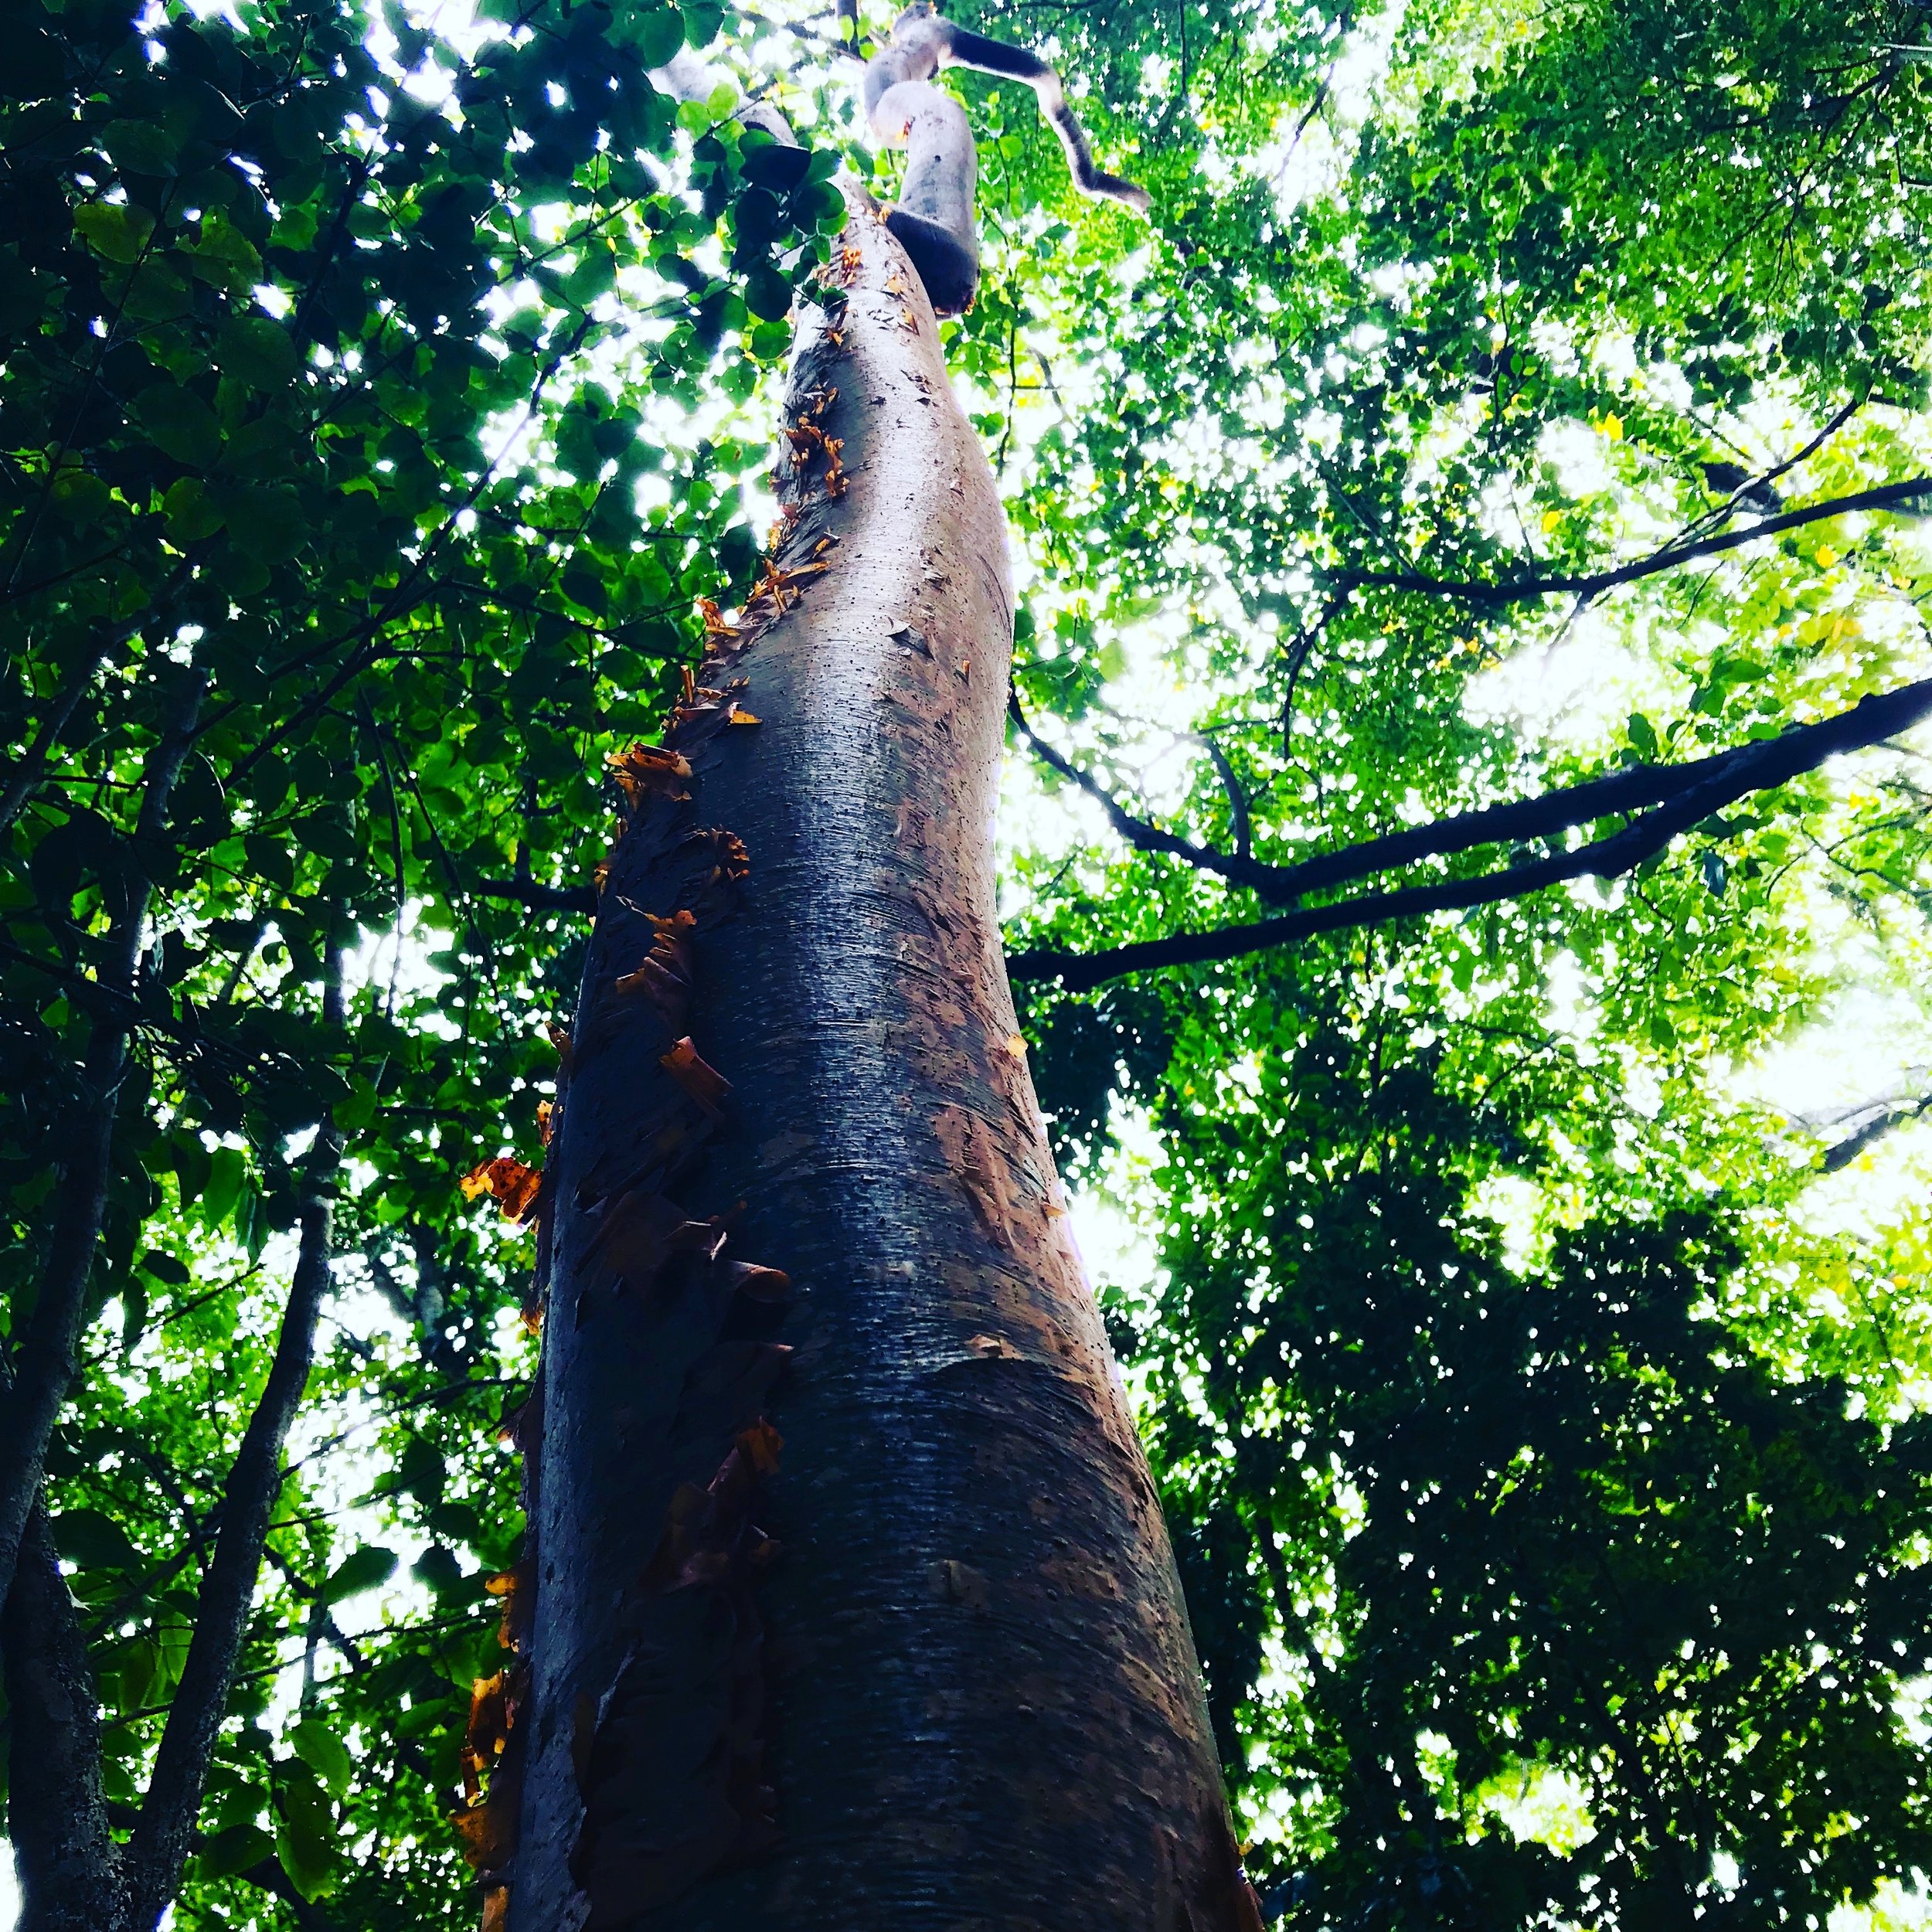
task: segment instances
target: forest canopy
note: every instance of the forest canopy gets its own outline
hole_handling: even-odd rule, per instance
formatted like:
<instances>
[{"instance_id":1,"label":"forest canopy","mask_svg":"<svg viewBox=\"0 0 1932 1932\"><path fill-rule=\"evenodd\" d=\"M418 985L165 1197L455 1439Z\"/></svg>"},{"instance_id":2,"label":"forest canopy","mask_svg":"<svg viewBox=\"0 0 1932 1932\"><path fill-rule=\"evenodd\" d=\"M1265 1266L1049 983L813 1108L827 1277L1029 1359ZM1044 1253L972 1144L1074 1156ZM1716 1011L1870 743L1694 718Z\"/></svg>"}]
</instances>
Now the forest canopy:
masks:
<instances>
[{"instance_id":1,"label":"forest canopy","mask_svg":"<svg viewBox=\"0 0 1932 1932\"><path fill-rule=\"evenodd\" d=\"M1006 0L950 11L1056 63L1102 161L1146 186L1151 213L1083 200L1026 87L949 71L980 138L982 283L942 339L1005 494L1021 587L1000 883L1022 1031L1172 1532L1246 1858L1270 1921L1300 1928L1912 1925L1932 1862L1932 1219L1931 705L1930 11L1909 0L1277 5ZM515 1435L536 1357L528 1210L628 744L656 736L715 629L767 584L771 440L791 330L839 243L841 165L892 197L897 160L869 146L839 19L798 4L19 0L0 109L0 1478L23 1554L57 1553L63 1605L10 1599L5 1625L12 1833L23 1858L57 1795L17 1750L21 1685L80 1655L97 1688L104 1815L177 1926L396 1929L471 1920L463 1740L520 1546ZM651 78L686 46L785 111L800 149Z\"/></svg>"}]
</instances>

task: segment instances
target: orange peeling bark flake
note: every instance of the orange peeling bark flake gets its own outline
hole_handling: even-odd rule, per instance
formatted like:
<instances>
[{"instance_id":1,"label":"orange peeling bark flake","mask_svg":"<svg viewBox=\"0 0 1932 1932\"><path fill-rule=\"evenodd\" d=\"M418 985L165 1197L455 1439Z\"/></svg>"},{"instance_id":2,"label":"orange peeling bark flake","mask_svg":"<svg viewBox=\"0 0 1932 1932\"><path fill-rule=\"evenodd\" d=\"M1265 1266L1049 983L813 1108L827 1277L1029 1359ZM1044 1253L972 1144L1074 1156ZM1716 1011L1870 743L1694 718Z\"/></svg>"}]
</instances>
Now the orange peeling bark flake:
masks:
<instances>
[{"instance_id":1,"label":"orange peeling bark flake","mask_svg":"<svg viewBox=\"0 0 1932 1932\"><path fill-rule=\"evenodd\" d=\"M730 1090L730 1083L699 1056L691 1038L688 1035L677 1040L668 1051L660 1056L659 1063L702 1111L714 1121L723 1119L720 1103Z\"/></svg>"},{"instance_id":2,"label":"orange peeling bark flake","mask_svg":"<svg viewBox=\"0 0 1932 1932\"><path fill-rule=\"evenodd\" d=\"M502 1156L483 1162L461 1179L460 1186L465 1199L472 1201L487 1193L497 1201L504 1219L517 1222L526 1219L536 1206L542 1178L541 1170L535 1169L511 1156Z\"/></svg>"},{"instance_id":3,"label":"orange peeling bark flake","mask_svg":"<svg viewBox=\"0 0 1932 1932\"><path fill-rule=\"evenodd\" d=\"M621 752L606 754L605 764L634 811L649 797L658 796L680 799L689 795L679 789L682 781L692 777L692 769L687 760L675 751L637 742Z\"/></svg>"},{"instance_id":4,"label":"orange peeling bark flake","mask_svg":"<svg viewBox=\"0 0 1932 1932\"><path fill-rule=\"evenodd\" d=\"M779 1467L784 1437L762 1416L750 1428L739 1434L735 1440L757 1475L774 1474Z\"/></svg>"}]
</instances>

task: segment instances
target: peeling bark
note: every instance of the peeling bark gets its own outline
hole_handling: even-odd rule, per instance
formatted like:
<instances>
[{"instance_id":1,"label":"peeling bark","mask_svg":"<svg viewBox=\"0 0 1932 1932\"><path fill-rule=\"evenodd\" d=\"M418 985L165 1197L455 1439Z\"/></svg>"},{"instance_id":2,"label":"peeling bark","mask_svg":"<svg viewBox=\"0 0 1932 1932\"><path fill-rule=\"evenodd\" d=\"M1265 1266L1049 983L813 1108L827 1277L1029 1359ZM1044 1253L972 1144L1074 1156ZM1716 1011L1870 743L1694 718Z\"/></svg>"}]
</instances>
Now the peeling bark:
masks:
<instances>
[{"instance_id":1,"label":"peeling bark","mask_svg":"<svg viewBox=\"0 0 1932 1932\"><path fill-rule=\"evenodd\" d=\"M660 749L615 760L631 810L604 884L545 1184L549 1291L539 1424L526 1417L534 1593L510 1747L520 1757L520 1831L493 1845L486 1923L525 1932L589 1927L1001 1927L1001 1932L1232 1932L1260 1923L1233 1842L1185 1613L1155 1494L1064 1218L1007 986L995 913L990 832L1012 631L1004 526L989 466L951 395L930 304L903 248L870 208L855 208L829 311L801 337L787 403L781 543L741 627L714 625L715 649Z\"/></svg>"}]
</instances>

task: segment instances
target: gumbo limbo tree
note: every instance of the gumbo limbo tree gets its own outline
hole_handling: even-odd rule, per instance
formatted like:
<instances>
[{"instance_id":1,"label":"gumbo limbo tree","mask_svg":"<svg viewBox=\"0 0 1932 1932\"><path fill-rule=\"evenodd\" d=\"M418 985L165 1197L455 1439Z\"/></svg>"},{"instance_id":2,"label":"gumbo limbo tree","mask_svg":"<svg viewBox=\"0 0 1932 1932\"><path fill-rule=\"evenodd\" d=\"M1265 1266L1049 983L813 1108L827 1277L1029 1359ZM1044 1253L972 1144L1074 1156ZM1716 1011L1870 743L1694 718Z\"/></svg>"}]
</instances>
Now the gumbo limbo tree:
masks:
<instances>
[{"instance_id":1,"label":"gumbo limbo tree","mask_svg":"<svg viewBox=\"0 0 1932 1932\"><path fill-rule=\"evenodd\" d=\"M543 1180L532 1201L546 1318L543 1374L516 1430L530 1461L528 1542L505 1616L519 1656L488 1696L469 1748L492 1770L474 1836L495 1916L515 1927L630 1926L669 1907L685 1926L940 1917L1016 1927L1112 1922L1259 1927L1229 1821L1159 1505L1070 1239L1005 977L988 840L1012 645L1012 595L993 473L951 393L934 314L965 307L977 280L974 147L962 109L929 80L940 60L1027 70L1026 58L920 13L906 15L864 82L873 131L910 148L900 205L888 216L858 196L791 358L773 547L738 622L710 621L707 651L662 742L617 754L627 821L606 865ZM489 1177L515 1198L529 1185L522 1168Z\"/></svg>"},{"instance_id":2,"label":"gumbo limbo tree","mask_svg":"<svg viewBox=\"0 0 1932 1932\"><path fill-rule=\"evenodd\" d=\"M1811 1191L1912 1151L1924 1070L1816 1117L1781 1114L1722 1079L1858 988L1924 1009L1925 498L1924 11L1910 5L1496 9L989 9L975 23L495 0L461 26L396 6L33 0L17 10L0 129L0 596L8 612L0 962L6 1204L0 1532L8 1818L30 1927L568 1925L1638 1926L1815 1922L1928 1867L1925 1757L1899 1707L1927 1659L1925 1222L1909 1204L1834 1234ZM1158 1135L1160 1268L1087 1294L1053 1168L1124 1185L1109 1131L1137 1117ZM1002 742L1040 776L998 927L991 823ZM1495 696L1512 665L1583 656L1596 704L1523 719Z\"/></svg>"}]
</instances>

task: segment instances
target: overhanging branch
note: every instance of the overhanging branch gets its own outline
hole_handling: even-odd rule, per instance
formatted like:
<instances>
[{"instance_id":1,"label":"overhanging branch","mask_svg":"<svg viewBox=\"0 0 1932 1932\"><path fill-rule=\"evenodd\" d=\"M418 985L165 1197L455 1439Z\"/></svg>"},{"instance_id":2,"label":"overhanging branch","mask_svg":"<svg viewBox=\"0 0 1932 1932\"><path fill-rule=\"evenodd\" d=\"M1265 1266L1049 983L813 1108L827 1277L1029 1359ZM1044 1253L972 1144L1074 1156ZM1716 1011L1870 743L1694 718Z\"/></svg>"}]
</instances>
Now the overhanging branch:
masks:
<instances>
[{"instance_id":1,"label":"overhanging branch","mask_svg":"<svg viewBox=\"0 0 1932 1932\"><path fill-rule=\"evenodd\" d=\"M1818 1165L1823 1173L1837 1172L1852 1165L1862 1154L1896 1129L1919 1120L1932 1111L1932 1094L1883 1105L1862 1121L1852 1132L1827 1147L1819 1156Z\"/></svg>"},{"instance_id":2,"label":"overhanging branch","mask_svg":"<svg viewBox=\"0 0 1932 1932\"><path fill-rule=\"evenodd\" d=\"M55 1149L62 1171L58 1204L31 1314L17 1332L9 1381L0 1403L0 1600L10 1589L21 1536L39 1488L47 1442L78 1366L77 1351L86 1318L86 1292L107 1207L114 1132L133 1027L117 1018L94 1029L87 1048L79 1093L60 1123ZM209 679L206 668L192 663L182 673L168 725L145 758L134 850L162 844L172 796L194 733ZM138 964L153 889L151 879L137 862L108 934L101 988L139 1009Z\"/></svg>"},{"instance_id":3,"label":"overhanging branch","mask_svg":"<svg viewBox=\"0 0 1932 1932\"><path fill-rule=\"evenodd\" d=\"M527 879L485 879L478 881L474 889L481 896L514 901L535 910L573 911L594 916L598 900L594 888L588 886L573 887L554 886Z\"/></svg>"},{"instance_id":4,"label":"overhanging branch","mask_svg":"<svg viewBox=\"0 0 1932 1932\"><path fill-rule=\"evenodd\" d=\"M1042 761L1100 804L1113 829L1127 844L1144 852L1178 857L1199 869L1208 870L1272 900L1274 879L1279 869L1239 855L1230 855L1186 840L1126 811L1097 781L1034 732L1025 713L1016 689L1009 692L1009 709L1012 723Z\"/></svg>"},{"instance_id":5,"label":"overhanging branch","mask_svg":"<svg viewBox=\"0 0 1932 1932\"><path fill-rule=\"evenodd\" d=\"M1573 595L1590 600L1608 590L1838 515L1862 511L1896 509L1932 495L1932 476L1922 476L1816 503L1762 520L1749 528L1667 546L1641 559L1593 573L1536 575L1500 582L1438 578L1419 572L1394 572L1343 568L1323 573L1325 581L1350 587L1382 588L1442 596L1481 605L1498 605L1555 594Z\"/></svg>"},{"instance_id":6,"label":"overhanging branch","mask_svg":"<svg viewBox=\"0 0 1932 1932\"><path fill-rule=\"evenodd\" d=\"M1538 798L1468 813L1287 868L1273 869L1278 891L1291 879L1301 893L1362 876L1420 858L1460 852L1478 845L1546 835L1645 804L1651 805L1621 832L1566 852L1469 878L1373 892L1270 920L1139 942L1086 954L1037 948L1009 956L1009 975L1015 980L1057 981L1070 992L1084 991L1128 972L1233 959L1302 938L1440 910L1461 910L1513 898L1587 875L1609 879L1634 869L1678 835L1747 795L1774 787L1841 753L1879 743L1932 715L1932 679L1865 699L1849 712L1679 767L1642 767Z\"/></svg>"}]
</instances>

